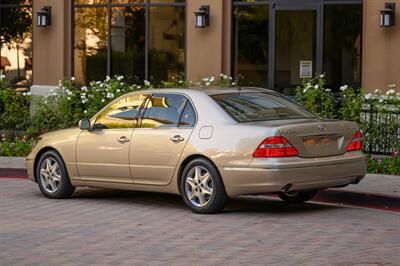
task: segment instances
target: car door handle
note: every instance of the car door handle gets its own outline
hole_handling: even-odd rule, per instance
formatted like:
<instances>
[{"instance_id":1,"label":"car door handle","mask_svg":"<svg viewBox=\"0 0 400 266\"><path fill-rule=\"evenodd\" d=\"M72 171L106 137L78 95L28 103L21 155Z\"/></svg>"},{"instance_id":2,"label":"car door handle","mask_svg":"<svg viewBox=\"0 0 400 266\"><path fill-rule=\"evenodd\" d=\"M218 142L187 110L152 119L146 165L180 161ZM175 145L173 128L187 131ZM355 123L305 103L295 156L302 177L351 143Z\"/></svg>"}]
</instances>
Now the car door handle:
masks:
<instances>
[{"instance_id":1,"label":"car door handle","mask_svg":"<svg viewBox=\"0 0 400 266\"><path fill-rule=\"evenodd\" d=\"M129 142L129 139L127 137L123 136L121 136L117 141L122 144Z\"/></svg>"},{"instance_id":2,"label":"car door handle","mask_svg":"<svg viewBox=\"0 0 400 266\"><path fill-rule=\"evenodd\" d=\"M184 138L183 137L179 135L176 135L172 137L171 140L172 142L176 143L184 141Z\"/></svg>"}]
</instances>

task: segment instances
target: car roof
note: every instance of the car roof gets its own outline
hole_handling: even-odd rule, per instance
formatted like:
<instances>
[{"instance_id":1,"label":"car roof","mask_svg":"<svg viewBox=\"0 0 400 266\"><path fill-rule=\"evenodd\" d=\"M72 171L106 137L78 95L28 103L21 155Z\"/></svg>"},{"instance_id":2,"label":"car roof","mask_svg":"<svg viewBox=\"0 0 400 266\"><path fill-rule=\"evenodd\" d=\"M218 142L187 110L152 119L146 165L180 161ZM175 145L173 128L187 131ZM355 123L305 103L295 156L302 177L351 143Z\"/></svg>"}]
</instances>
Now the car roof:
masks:
<instances>
[{"instance_id":1,"label":"car roof","mask_svg":"<svg viewBox=\"0 0 400 266\"><path fill-rule=\"evenodd\" d=\"M275 92L275 91L263 88L253 87L238 87L234 88L224 87L202 87L198 88L165 88L153 89L147 90L147 92L152 93L156 93L177 92L184 93L190 95L201 93L203 94L203 93L211 96L212 95L223 94L243 92Z\"/></svg>"}]
</instances>

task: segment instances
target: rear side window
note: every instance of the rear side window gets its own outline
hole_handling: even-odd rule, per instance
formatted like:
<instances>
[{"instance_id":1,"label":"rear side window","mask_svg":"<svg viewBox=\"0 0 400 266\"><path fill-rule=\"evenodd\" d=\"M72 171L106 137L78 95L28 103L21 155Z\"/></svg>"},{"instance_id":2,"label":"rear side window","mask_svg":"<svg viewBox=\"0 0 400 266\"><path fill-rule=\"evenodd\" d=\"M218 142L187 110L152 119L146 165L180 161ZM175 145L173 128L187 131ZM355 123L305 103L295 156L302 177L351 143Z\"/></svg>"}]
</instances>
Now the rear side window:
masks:
<instances>
[{"instance_id":1,"label":"rear side window","mask_svg":"<svg viewBox=\"0 0 400 266\"><path fill-rule=\"evenodd\" d=\"M180 120L179 127L192 127L195 125L196 119L196 115L193 107L189 100L188 100L184 109Z\"/></svg>"},{"instance_id":2,"label":"rear side window","mask_svg":"<svg viewBox=\"0 0 400 266\"><path fill-rule=\"evenodd\" d=\"M187 99L186 97L181 95L175 94L153 94L147 103L146 109L143 116L140 128L151 128L174 127L178 126L179 119L185 106Z\"/></svg>"},{"instance_id":3,"label":"rear side window","mask_svg":"<svg viewBox=\"0 0 400 266\"><path fill-rule=\"evenodd\" d=\"M266 120L295 119L308 118L315 118L314 115L295 103L282 97L281 96L269 93L247 92L248 93L236 93L213 95L211 97L230 115L239 122L265 121Z\"/></svg>"}]
</instances>

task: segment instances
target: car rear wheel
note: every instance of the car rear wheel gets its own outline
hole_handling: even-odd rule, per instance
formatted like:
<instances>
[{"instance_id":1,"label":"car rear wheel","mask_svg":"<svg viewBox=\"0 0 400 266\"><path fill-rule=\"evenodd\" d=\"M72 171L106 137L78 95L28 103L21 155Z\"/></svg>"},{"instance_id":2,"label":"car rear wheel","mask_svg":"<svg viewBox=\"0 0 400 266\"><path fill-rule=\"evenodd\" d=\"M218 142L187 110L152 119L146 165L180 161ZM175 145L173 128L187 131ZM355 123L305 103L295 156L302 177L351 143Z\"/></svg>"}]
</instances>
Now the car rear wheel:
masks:
<instances>
[{"instance_id":1,"label":"car rear wheel","mask_svg":"<svg viewBox=\"0 0 400 266\"><path fill-rule=\"evenodd\" d=\"M40 157L36 168L36 172L37 182L39 187L41 191L46 197L51 198L57 199L70 197L76 188L71 184L66 167L62 158L57 152L53 151L47 151Z\"/></svg>"},{"instance_id":2,"label":"car rear wheel","mask_svg":"<svg viewBox=\"0 0 400 266\"><path fill-rule=\"evenodd\" d=\"M293 192L282 192L277 195L284 201L290 203L301 203L310 200L317 194L318 190L309 190L311 191Z\"/></svg>"},{"instance_id":3,"label":"car rear wheel","mask_svg":"<svg viewBox=\"0 0 400 266\"><path fill-rule=\"evenodd\" d=\"M229 198L227 194L221 177L217 169L212 163L205 159L199 158L200 159L195 159L188 163L182 172L180 188L181 186L181 193L186 206L196 213L206 214L217 213L223 210L228 202Z\"/></svg>"}]
</instances>

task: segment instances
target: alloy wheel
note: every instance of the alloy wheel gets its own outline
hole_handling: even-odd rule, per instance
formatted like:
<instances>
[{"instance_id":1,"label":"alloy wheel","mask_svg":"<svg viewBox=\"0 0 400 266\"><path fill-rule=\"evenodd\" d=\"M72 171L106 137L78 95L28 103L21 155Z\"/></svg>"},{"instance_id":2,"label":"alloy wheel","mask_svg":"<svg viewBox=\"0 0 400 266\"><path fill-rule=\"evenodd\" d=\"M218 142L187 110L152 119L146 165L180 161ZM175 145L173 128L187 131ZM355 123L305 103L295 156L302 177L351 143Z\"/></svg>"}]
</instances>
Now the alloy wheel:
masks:
<instances>
[{"instance_id":1,"label":"alloy wheel","mask_svg":"<svg viewBox=\"0 0 400 266\"><path fill-rule=\"evenodd\" d=\"M192 204L197 207L202 207L208 204L213 194L213 179L209 171L205 168L201 166L195 166L189 171L185 181L185 192L187 197Z\"/></svg>"},{"instance_id":2,"label":"alloy wheel","mask_svg":"<svg viewBox=\"0 0 400 266\"><path fill-rule=\"evenodd\" d=\"M41 163L40 168L40 181L42 185L43 188L49 193L54 193L59 189L61 182L61 169L59 164L55 159L51 158L47 158Z\"/></svg>"}]
</instances>

